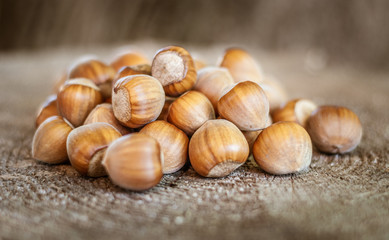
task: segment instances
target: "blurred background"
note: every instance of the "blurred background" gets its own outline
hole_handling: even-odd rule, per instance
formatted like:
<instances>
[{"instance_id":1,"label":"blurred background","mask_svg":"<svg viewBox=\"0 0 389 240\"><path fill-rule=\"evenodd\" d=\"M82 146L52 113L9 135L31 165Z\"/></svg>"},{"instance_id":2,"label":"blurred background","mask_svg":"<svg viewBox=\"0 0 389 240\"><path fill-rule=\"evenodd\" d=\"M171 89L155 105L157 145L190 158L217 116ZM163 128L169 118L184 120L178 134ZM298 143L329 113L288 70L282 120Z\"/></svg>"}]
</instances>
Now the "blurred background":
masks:
<instances>
[{"instance_id":1,"label":"blurred background","mask_svg":"<svg viewBox=\"0 0 389 240\"><path fill-rule=\"evenodd\" d=\"M389 0L332 0L328 1L318 0L253 0L198 0L194 1L174 0L159 1L155 0L60 0L0 0L0 52L6 52L16 50L51 48L74 46L80 47L93 45L128 44L135 41L150 40L164 41L173 44L188 44L205 46L219 44L246 46L279 52L286 51L304 51L317 53L322 58L374 69L389 69Z\"/></svg>"}]
</instances>

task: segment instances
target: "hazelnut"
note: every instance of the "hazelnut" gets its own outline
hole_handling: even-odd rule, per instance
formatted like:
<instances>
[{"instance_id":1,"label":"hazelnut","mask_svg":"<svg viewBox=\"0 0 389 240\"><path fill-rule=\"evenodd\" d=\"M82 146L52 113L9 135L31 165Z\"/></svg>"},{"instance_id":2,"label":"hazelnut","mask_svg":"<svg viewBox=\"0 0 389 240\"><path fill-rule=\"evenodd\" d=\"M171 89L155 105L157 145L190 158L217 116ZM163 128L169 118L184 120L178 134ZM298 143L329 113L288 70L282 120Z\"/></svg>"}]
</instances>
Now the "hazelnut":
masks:
<instances>
[{"instance_id":1,"label":"hazelnut","mask_svg":"<svg viewBox=\"0 0 389 240\"><path fill-rule=\"evenodd\" d=\"M94 59L86 58L88 59L82 59L78 61L72 66L70 67L68 79L79 78L86 78L91 80L98 86L108 81L112 81L113 78L115 74L115 70L113 68L98 60Z\"/></svg>"},{"instance_id":2,"label":"hazelnut","mask_svg":"<svg viewBox=\"0 0 389 240\"><path fill-rule=\"evenodd\" d=\"M242 132L233 124L226 120L220 119L218 120L209 120L194 133L189 144L189 156L191 164L195 171L202 176L207 177L223 177L228 175L245 162L249 154L249 146Z\"/></svg>"},{"instance_id":3,"label":"hazelnut","mask_svg":"<svg viewBox=\"0 0 389 240\"><path fill-rule=\"evenodd\" d=\"M157 119L158 120L162 120L167 121L168 109L169 111L170 106L176 99L177 98L167 97L165 98L165 102L162 110L161 113Z\"/></svg>"},{"instance_id":4,"label":"hazelnut","mask_svg":"<svg viewBox=\"0 0 389 240\"><path fill-rule=\"evenodd\" d=\"M102 163L112 181L117 185L123 188L137 191L146 190L158 184L163 176L162 169L163 159L162 159L160 147L158 143L154 138L142 133L133 133L122 137L113 142L107 149L106 154Z\"/></svg>"},{"instance_id":5,"label":"hazelnut","mask_svg":"<svg viewBox=\"0 0 389 240\"><path fill-rule=\"evenodd\" d=\"M50 95L40 106L36 116L36 127L38 127L43 121L52 116L59 116L59 114L57 108L57 96L55 95Z\"/></svg>"},{"instance_id":6,"label":"hazelnut","mask_svg":"<svg viewBox=\"0 0 389 240\"><path fill-rule=\"evenodd\" d=\"M185 132L186 134L191 135L202 125L208 120L215 118L215 113L211 103L205 95L197 91L189 91L184 94L178 98L171 104L168 112L167 121L173 124L177 127Z\"/></svg>"},{"instance_id":7,"label":"hazelnut","mask_svg":"<svg viewBox=\"0 0 389 240\"><path fill-rule=\"evenodd\" d=\"M230 89L225 89L226 93L218 100L218 111L221 117L230 121L236 125L240 129L244 131L255 131L266 127L269 111L269 104L266 95L260 86L256 83L249 81L244 81L231 86Z\"/></svg>"},{"instance_id":8,"label":"hazelnut","mask_svg":"<svg viewBox=\"0 0 389 240\"><path fill-rule=\"evenodd\" d=\"M284 87L281 83L281 82L276 79L273 77L266 75L264 81L260 83L259 84L264 91L268 99L270 107L270 111L271 113L280 108L282 104L283 104L288 100L288 96Z\"/></svg>"},{"instance_id":9,"label":"hazelnut","mask_svg":"<svg viewBox=\"0 0 389 240\"><path fill-rule=\"evenodd\" d=\"M72 131L73 127L65 121L62 117L58 116L53 116L48 118L40 124L34 135L32 142L32 156L33 158L46 163L55 164L62 163L68 160L66 146L66 141L68 134Z\"/></svg>"},{"instance_id":10,"label":"hazelnut","mask_svg":"<svg viewBox=\"0 0 389 240\"><path fill-rule=\"evenodd\" d=\"M108 103L104 103L96 106L90 113L86 119L84 123L84 125L85 125L98 122L103 122L107 123L111 125L123 135L129 134L133 131L121 125L119 121L115 118L113 111L112 105Z\"/></svg>"},{"instance_id":11,"label":"hazelnut","mask_svg":"<svg viewBox=\"0 0 389 240\"><path fill-rule=\"evenodd\" d=\"M122 67L117 73L112 83L114 85L119 78L120 80L120 78L132 75L136 75L140 74L151 75L151 66L148 64L141 64L139 65L135 65Z\"/></svg>"},{"instance_id":12,"label":"hazelnut","mask_svg":"<svg viewBox=\"0 0 389 240\"><path fill-rule=\"evenodd\" d=\"M82 59L77 62L70 68L69 73L69 79L78 78L86 78L91 80L99 87L104 98L110 97L111 93L112 85L112 81L115 75L115 70L110 66L100 61L95 59L91 59L87 58L88 59Z\"/></svg>"},{"instance_id":13,"label":"hazelnut","mask_svg":"<svg viewBox=\"0 0 389 240\"><path fill-rule=\"evenodd\" d=\"M151 70L152 76L159 80L164 88L166 95L176 97L189 90L193 87L196 81L197 75L193 59L192 58L188 51L183 48L175 46L170 46L159 50L156 54L153 60Z\"/></svg>"},{"instance_id":14,"label":"hazelnut","mask_svg":"<svg viewBox=\"0 0 389 240\"><path fill-rule=\"evenodd\" d=\"M312 156L312 144L309 136L305 129L298 124L293 122L278 122L265 129L260 133L253 146L253 155L260 168L269 173L274 174L286 174L298 172L305 169L310 165Z\"/></svg>"},{"instance_id":15,"label":"hazelnut","mask_svg":"<svg viewBox=\"0 0 389 240\"><path fill-rule=\"evenodd\" d=\"M211 102L216 112L217 112L217 103L222 95L225 88L235 83L229 71L225 68L215 67L207 67L198 71L197 81L193 89L198 91L204 94Z\"/></svg>"},{"instance_id":16,"label":"hazelnut","mask_svg":"<svg viewBox=\"0 0 389 240\"><path fill-rule=\"evenodd\" d=\"M69 133L66 144L67 148L67 152L72 166L81 174L92 177L98 177L107 175L101 164L102 159L109 144L113 141L122 136L114 127L109 124L100 122L82 126L77 128Z\"/></svg>"},{"instance_id":17,"label":"hazelnut","mask_svg":"<svg viewBox=\"0 0 389 240\"><path fill-rule=\"evenodd\" d=\"M161 112L164 105L165 95L162 86L158 80L148 75L133 75L119 79L115 84L112 95L112 105L115 117L124 125L131 128L137 128L142 126L157 119Z\"/></svg>"},{"instance_id":18,"label":"hazelnut","mask_svg":"<svg viewBox=\"0 0 389 240\"><path fill-rule=\"evenodd\" d=\"M57 105L60 115L67 119L72 125L76 127L81 126L92 109L98 104L102 103L103 99L99 89L93 82L87 79L83 78L79 78L77 79L72 79L66 82L61 88L57 96Z\"/></svg>"},{"instance_id":19,"label":"hazelnut","mask_svg":"<svg viewBox=\"0 0 389 240\"><path fill-rule=\"evenodd\" d=\"M149 60L142 54L138 52L130 51L129 52L123 53L117 56L116 57L111 63L111 65L117 73L122 67L129 66L137 65L142 64L150 64Z\"/></svg>"},{"instance_id":20,"label":"hazelnut","mask_svg":"<svg viewBox=\"0 0 389 240\"><path fill-rule=\"evenodd\" d=\"M159 120L148 124L141 129L140 132L150 136L157 140L160 146L163 156L164 161L163 172L165 174L173 173L181 169L185 165L187 157L187 152L189 140L185 133L173 125L165 121Z\"/></svg>"},{"instance_id":21,"label":"hazelnut","mask_svg":"<svg viewBox=\"0 0 389 240\"><path fill-rule=\"evenodd\" d=\"M310 100L306 99L295 99L288 102L279 109L275 111L272 115L272 119L276 122L285 121L290 121L295 122L299 124L305 128L306 126L307 121L310 115L317 107L315 103Z\"/></svg>"},{"instance_id":22,"label":"hazelnut","mask_svg":"<svg viewBox=\"0 0 389 240\"><path fill-rule=\"evenodd\" d=\"M357 115L348 108L336 106L322 106L313 111L308 120L307 129L315 146L322 152L333 154L350 152L357 147L361 140L362 136L362 128L361 123Z\"/></svg>"},{"instance_id":23,"label":"hazelnut","mask_svg":"<svg viewBox=\"0 0 389 240\"><path fill-rule=\"evenodd\" d=\"M259 83L263 81L263 72L260 66L256 61L249 53L242 49L238 48L228 48L224 53L220 61L219 66L227 68L230 72L232 76L236 83L249 80Z\"/></svg>"}]
</instances>

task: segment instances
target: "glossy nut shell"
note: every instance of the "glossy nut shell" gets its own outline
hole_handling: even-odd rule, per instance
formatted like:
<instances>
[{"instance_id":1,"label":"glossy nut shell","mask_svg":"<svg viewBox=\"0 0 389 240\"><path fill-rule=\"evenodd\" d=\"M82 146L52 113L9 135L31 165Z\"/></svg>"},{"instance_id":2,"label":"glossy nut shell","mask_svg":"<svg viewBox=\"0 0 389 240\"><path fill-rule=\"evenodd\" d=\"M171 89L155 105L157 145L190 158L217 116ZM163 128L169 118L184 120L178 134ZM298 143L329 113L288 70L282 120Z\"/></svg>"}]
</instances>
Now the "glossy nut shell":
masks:
<instances>
[{"instance_id":1,"label":"glossy nut shell","mask_svg":"<svg viewBox=\"0 0 389 240\"><path fill-rule=\"evenodd\" d=\"M173 124L177 127L185 132L186 134L191 135L203 124L208 120L215 118L215 113L211 103L206 96L199 92L195 91L189 91L178 98L171 104L168 112L167 121Z\"/></svg>"},{"instance_id":2,"label":"glossy nut shell","mask_svg":"<svg viewBox=\"0 0 389 240\"><path fill-rule=\"evenodd\" d=\"M142 126L157 119L161 112L165 101L165 95L162 86L158 80L148 75L134 75L122 78L117 81L113 89L112 96L112 104L115 117L125 126L133 128L137 128Z\"/></svg>"},{"instance_id":3,"label":"glossy nut shell","mask_svg":"<svg viewBox=\"0 0 389 240\"><path fill-rule=\"evenodd\" d=\"M298 124L293 122L280 122L272 125L261 132L253 145L253 155L260 168L269 173L274 174L286 174L298 172L305 169L310 165L312 156L312 144L309 136L305 129Z\"/></svg>"},{"instance_id":4,"label":"glossy nut shell","mask_svg":"<svg viewBox=\"0 0 389 240\"><path fill-rule=\"evenodd\" d=\"M269 111L269 104L266 95L260 86L256 83L249 81L241 82L235 85L220 98L218 102L218 110L221 117L232 122L240 129L246 131L255 131L266 127Z\"/></svg>"},{"instance_id":5,"label":"glossy nut shell","mask_svg":"<svg viewBox=\"0 0 389 240\"><path fill-rule=\"evenodd\" d=\"M73 79L68 81L61 87L60 91L57 96L57 105L60 115L67 119L72 125L76 127L81 126L92 109L98 104L102 103L103 99L100 91L98 87L91 81L83 78Z\"/></svg>"},{"instance_id":6,"label":"glossy nut shell","mask_svg":"<svg viewBox=\"0 0 389 240\"><path fill-rule=\"evenodd\" d=\"M68 134L72 131L73 127L66 122L62 117L58 116L53 116L48 118L40 124L34 135L32 142L32 156L33 158L46 163L55 164L62 163L68 160L66 146L66 142Z\"/></svg>"},{"instance_id":7,"label":"glossy nut shell","mask_svg":"<svg viewBox=\"0 0 389 240\"><path fill-rule=\"evenodd\" d=\"M122 188L139 191L146 190L158 184L163 176L162 167L161 151L158 142L153 138L145 134L139 133L132 133L118 139L109 146L104 159L103 164L109 176L114 183Z\"/></svg>"},{"instance_id":8,"label":"glossy nut shell","mask_svg":"<svg viewBox=\"0 0 389 240\"><path fill-rule=\"evenodd\" d=\"M78 78L86 78L91 80L98 86L112 80L115 74L115 70L111 67L100 61L95 59L87 59L77 63L70 68L68 77L69 79Z\"/></svg>"},{"instance_id":9,"label":"glossy nut shell","mask_svg":"<svg viewBox=\"0 0 389 240\"><path fill-rule=\"evenodd\" d=\"M313 112L308 120L307 129L315 146L322 152L334 154L339 153L346 153L355 149L360 142L362 137L362 125L357 115L348 108L336 106L321 106Z\"/></svg>"},{"instance_id":10,"label":"glossy nut shell","mask_svg":"<svg viewBox=\"0 0 389 240\"><path fill-rule=\"evenodd\" d=\"M245 162L249 154L249 146L244 136L236 126L227 120L220 119L216 120L209 120L196 131L192 137L189 144L189 155L191 164L195 171L202 176L207 177L223 177L228 175Z\"/></svg>"},{"instance_id":11,"label":"glossy nut shell","mask_svg":"<svg viewBox=\"0 0 389 240\"><path fill-rule=\"evenodd\" d=\"M165 121L160 120L148 124L142 128L140 132L150 136L157 140L161 148L163 154L164 164L163 169L163 173L166 174L173 173L181 169L185 164L187 159L187 155L189 140L185 133L173 125Z\"/></svg>"}]
</instances>

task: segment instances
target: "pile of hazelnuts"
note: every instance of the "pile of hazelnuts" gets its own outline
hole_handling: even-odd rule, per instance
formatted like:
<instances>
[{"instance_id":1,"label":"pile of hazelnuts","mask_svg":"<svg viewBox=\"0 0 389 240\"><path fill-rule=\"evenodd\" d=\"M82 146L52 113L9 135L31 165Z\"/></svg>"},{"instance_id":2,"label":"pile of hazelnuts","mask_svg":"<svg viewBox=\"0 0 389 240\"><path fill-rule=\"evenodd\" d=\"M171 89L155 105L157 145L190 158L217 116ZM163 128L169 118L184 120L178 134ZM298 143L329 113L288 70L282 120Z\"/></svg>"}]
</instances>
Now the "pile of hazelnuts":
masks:
<instances>
[{"instance_id":1,"label":"pile of hazelnuts","mask_svg":"<svg viewBox=\"0 0 389 240\"><path fill-rule=\"evenodd\" d=\"M362 135L362 127L357 115L345 107L333 106L318 106L310 99L296 99L288 101L284 88L277 80L264 74L260 66L248 52L238 48L227 49L216 66L206 66L202 61L193 59L188 51L179 46L169 46L157 51L151 63L141 53L132 51L123 53L108 65L97 59L89 58L76 61L58 82L55 95L50 96L39 109L36 120L37 129L32 142L32 158L51 164L70 163L80 174L91 177L109 176L114 183L126 189L137 190L146 190L158 184L163 175L179 171L189 161L194 170L203 177L225 177L244 163L251 153L261 169L271 174L286 174L298 172L308 168L312 158L312 142L318 151L331 154L340 154L352 151L360 142Z\"/></svg>"}]
</instances>

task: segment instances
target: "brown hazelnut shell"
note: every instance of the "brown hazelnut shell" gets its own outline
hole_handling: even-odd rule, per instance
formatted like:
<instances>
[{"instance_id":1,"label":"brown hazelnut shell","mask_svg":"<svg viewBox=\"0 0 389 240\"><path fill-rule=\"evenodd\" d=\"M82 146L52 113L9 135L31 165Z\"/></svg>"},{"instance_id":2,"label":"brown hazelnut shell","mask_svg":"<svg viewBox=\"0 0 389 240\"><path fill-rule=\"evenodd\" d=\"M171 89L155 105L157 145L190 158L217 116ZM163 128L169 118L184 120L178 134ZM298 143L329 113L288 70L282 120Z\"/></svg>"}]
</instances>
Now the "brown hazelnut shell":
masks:
<instances>
[{"instance_id":1,"label":"brown hazelnut shell","mask_svg":"<svg viewBox=\"0 0 389 240\"><path fill-rule=\"evenodd\" d=\"M262 131L257 138L253 146L253 155L260 168L269 173L274 174L286 174L298 172L305 169L310 165L312 156L312 145L310 137L304 128L295 122L278 122L270 126Z\"/></svg>"},{"instance_id":2,"label":"brown hazelnut shell","mask_svg":"<svg viewBox=\"0 0 389 240\"><path fill-rule=\"evenodd\" d=\"M157 140L161 148L163 155L164 162L163 169L163 173L166 174L173 173L181 169L185 165L187 158L189 140L187 136L184 132L173 125L165 121L158 120L148 124L141 129L140 132L150 136Z\"/></svg>"},{"instance_id":3,"label":"brown hazelnut shell","mask_svg":"<svg viewBox=\"0 0 389 240\"><path fill-rule=\"evenodd\" d=\"M133 133L122 137L113 142L107 149L103 164L109 176L114 183L122 188L139 191L146 190L158 184L163 176L162 169L163 159L162 159L160 147L158 143L154 138L142 133Z\"/></svg>"},{"instance_id":4,"label":"brown hazelnut shell","mask_svg":"<svg viewBox=\"0 0 389 240\"><path fill-rule=\"evenodd\" d=\"M177 127L183 131L188 135L192 135L198 128L208 120L215 119L215 113L211 103L205 95L197 91L189 91L184 94L178 98L171 104L168 112L167 121L173 124Z\"/></svg>"},{"instance_id":5,"label":"brown hazelnut shell","mask_svg":"<svg viewBox=\"0 0 389 240\"><path fill-rule=\"evenodd\" d=\"M263 90L258 84L251 81L245 81L232 86L230 90L226 89L226 93L218 100L218 111L221 117L232 122L240 129L244 131L255 131L266 127L269 111L269 104L266 96Z\"/></svg>"},{"instance_id":6,"label":"brown hazelnut shell","mask_svg":"<svg viewBox=\"0 0 389 240\"><path fill-rule=\"evenodd\" d=\"M32 158L36 159L43 162L51 164L56 164L65 162L68 159L66 147L66 142L68 134L73 130L73 127L69 124L60 116L53 116L48 118L40 124L34 135L32 142Z\"/></svg>"},{"instance_id":7,"label":"brown hazelnut shell","mask_svg":"<svg viewBox=\"0 0 389 240\"><path fill-rule=\"evenodd\" d=\"M358 117L354 112L347 108L338 106L321 106L314 111L313 111L308 120L307 129L315 146L317 147L319 151L332 154L345 153L349 152L355 149L360 142L362 137L362 126Z\"/></svg>"},{"instance_id":8,"label":"brown hazelnut shell","mask_svg":"<svg viewBox=\"0 0 389 240\"><path fill-rule=\"evenodd\" d=\"M158 80L151 76L145 75L131 75L118 80L115 84L112 95L112 105L115 117L124 125L131 128L137 128L142 126L157 119L161 112L165 101L165 95L162 86Z\"/></svg>"},{"instance_id":9,"label":"brown hazelnut shell","mask_svg":"<svg viewBox=\"0 0 389 240\"><path fill-rule=\"evenodd\" d=\"M57 107L60 115L67 119L73 126L77 127L82 125L90 112L94 107L102 102L103 98L99 89L93 82L87 79L81 78L76 79L72 79L66 82L61 88L57 96Z\"/></svg>"},{"instance_id":10,"label":"brown hazelnut shell","mask_svg":"<svg viewBox=\"0 0 389 240\"><path fill-rule=\"evenodd\" d=\"M242 132L232 123L226 120L219 119L217 120L209 120L194 133L189 144L189 156L191 164L195 171L202 176L207 177L223 177L228 175L245 162L249 154L249 146Z\"/></svg>"}]
</instances>

